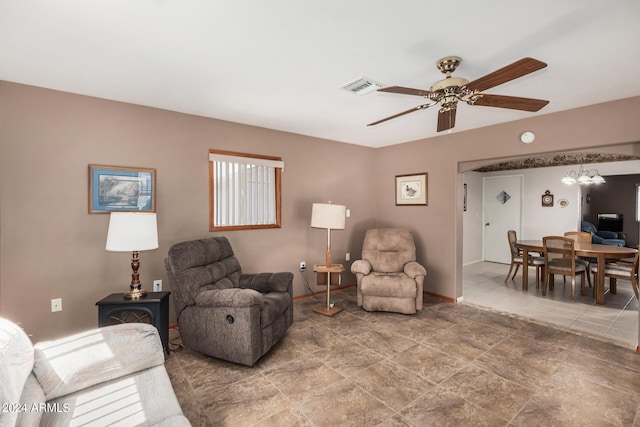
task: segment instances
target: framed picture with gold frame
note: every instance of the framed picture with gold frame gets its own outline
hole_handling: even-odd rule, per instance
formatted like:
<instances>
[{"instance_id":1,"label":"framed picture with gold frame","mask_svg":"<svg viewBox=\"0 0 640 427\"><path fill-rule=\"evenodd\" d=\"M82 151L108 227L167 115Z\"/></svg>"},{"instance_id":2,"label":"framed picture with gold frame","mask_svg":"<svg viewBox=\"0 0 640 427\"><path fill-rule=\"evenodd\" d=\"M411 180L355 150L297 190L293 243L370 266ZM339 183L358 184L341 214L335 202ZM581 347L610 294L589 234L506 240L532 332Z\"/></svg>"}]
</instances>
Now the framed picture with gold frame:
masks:
<instances>
[{"instance_id":1,"label":"framed picture with gold frame","mask_svg":"<svg viewBox=\"0 0 640 427\"><path fill-rule=\"evenodd\" d=\"M155 194L156 180L155 169L96 165L92 164L89 168L89 213L104 213L124 211L129 212L156 212L156 199Z\"/></svg>"},{"instance_id":2,"label":"framed picture with gold frame","mask_svg":"<svg viewBox=\"0 0 640 427\"><path fill-rule=\"evenodd\" d=\"M395 176L396 188L396 205L428 205L428 173L418 173L420 174L401 175Z\"/></svg>"}]
</instances>

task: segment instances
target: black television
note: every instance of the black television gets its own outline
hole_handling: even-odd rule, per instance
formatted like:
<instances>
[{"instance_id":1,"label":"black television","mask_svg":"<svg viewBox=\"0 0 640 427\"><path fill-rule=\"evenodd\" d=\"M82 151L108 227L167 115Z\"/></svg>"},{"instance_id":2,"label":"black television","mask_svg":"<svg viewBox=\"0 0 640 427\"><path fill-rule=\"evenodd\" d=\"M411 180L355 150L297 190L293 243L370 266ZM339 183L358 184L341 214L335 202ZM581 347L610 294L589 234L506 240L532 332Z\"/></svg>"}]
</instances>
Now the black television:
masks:
<instances>
[{"instance_id":1,"label":"black television","mask_svg":"<svg viewBox=\"0 0 640 427\"><path fill-rule=\"evenodd\" d=\"M597 216L597 226L598 230L606 231L619 232L623 232L623 214L610 214L604 213L602 214L598 213Z\"/></svg>"}]
</instances>

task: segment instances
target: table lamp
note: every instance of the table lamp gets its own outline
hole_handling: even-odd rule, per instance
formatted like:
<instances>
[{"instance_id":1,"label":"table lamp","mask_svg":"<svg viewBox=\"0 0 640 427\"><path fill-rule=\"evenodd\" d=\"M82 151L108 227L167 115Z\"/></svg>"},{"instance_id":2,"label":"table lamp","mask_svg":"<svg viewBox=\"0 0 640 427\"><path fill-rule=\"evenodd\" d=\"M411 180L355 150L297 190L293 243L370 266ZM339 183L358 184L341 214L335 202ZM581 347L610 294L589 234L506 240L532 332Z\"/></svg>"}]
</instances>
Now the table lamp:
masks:
<instances>
[{"instance_id":1,"label":"table lamp","mask_svg":"<svg viewBox=\"0 0 640 427\"><path fill-rule=\"evenodd\" d=\"M330 203L313 203L312 207L311 226L313 228L320 228L327 229L327 238L326 267L331 267L331 229L345 229L345 216L346 206L342 205L335 205Z\"/></svg>"},{"instance_id":2,"label":"table lamp","mask_svg":"<svg viewBox=\"0 0 640 427\"><path fill-rule=\"evenodd\" d=\"M106 246L106 251L127 252L132 252L131 265L132 271L132 278L130 286L130 292L124 294L124 298L129 300L138 299L146 296L146 291L141 288L138 270L140 265L139 258L139 251L158 249L157 221L155 213L127 212L111 212L110 217Z\"/></svg>"}]
</instances>

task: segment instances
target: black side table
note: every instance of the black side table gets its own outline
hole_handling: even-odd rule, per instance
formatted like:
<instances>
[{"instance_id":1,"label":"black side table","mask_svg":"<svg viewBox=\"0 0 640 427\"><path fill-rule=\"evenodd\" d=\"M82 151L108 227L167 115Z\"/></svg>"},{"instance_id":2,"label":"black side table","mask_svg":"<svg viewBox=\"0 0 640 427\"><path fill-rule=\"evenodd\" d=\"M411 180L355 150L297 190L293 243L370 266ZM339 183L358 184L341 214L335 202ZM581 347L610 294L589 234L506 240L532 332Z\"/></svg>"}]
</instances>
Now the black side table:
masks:
<instances>
[{"instance_id":1,"label":"black side table","mask_svg":"<svg viewBox=\"0 0 640 427\"><path fill-rule=\"evenodd\" d=\"M164 350L169 354L169 298L170 292L148 292L146 297L134 300L128 300L124 299L124 293L114 293L97 302L98 310L98 326L102 327L122 323L149 323L154 325L158 330Z\"/></svg>"}]
</instances>

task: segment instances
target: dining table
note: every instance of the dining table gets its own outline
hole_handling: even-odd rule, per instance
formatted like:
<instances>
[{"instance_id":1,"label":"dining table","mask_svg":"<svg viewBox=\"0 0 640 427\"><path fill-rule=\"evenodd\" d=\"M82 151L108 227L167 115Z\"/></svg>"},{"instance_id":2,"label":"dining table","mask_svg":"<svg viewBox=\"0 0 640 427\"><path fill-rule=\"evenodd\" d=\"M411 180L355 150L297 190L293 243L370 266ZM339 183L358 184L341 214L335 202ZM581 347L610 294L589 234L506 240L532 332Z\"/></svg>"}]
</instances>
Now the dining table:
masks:
<instances>
[{"instance_id":1,"label":"dining table","mask_svg":"<svg viewBox=\"0 0 640 427\"><path fill-rule=\"evenodd\" d=\"M595 258L597 263L597 274L594 281L595 293L595 299L597 304L604 304L605 266L606 260L611 259L621 259L634 257L637 251L635 248L599 244L574 242L574 247L576 256ZM515 245L522 250L523 259L527 259L530 252L534 252L543 253L543 240L518 240ZM523 268L522 279L522 290L528 290L528 268ZM591 274L588 270L585 274Z\"/></svg>"}]
</instances>

